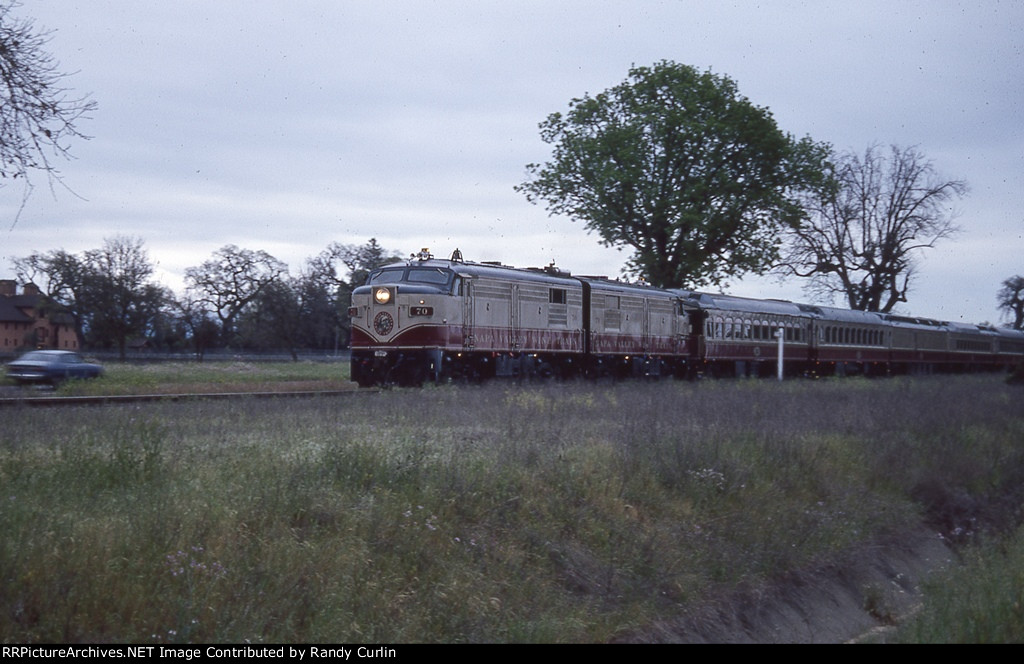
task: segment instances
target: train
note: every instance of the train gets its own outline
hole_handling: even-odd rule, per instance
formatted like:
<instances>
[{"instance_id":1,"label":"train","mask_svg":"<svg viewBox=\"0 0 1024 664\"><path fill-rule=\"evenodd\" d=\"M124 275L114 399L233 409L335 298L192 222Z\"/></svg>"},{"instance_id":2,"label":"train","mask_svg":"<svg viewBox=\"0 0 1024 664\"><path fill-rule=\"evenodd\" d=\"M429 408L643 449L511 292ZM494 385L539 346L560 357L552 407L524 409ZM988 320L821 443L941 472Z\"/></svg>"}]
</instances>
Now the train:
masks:
<instances>
[{"instance_id":1,"label":"train","mask_svg":"<svg viewBox=\"0 0 1024 664\"><path fill-rule=\"evenodd\" d=\"M365 284L352 290L351 378L362 387L386 385L417 386L426 383L475 382L497 377L541 379L693 378L736 376L873 376L1013 370L1024 364L1024 331L775 300L757 299L679 289L666 289L597 276L576 276L552 265L540 268L516 268L496 262L467 262L457 249L448 259L437 259L425 249L408 260L372 269Z\"/></svg>"}]
</instances>

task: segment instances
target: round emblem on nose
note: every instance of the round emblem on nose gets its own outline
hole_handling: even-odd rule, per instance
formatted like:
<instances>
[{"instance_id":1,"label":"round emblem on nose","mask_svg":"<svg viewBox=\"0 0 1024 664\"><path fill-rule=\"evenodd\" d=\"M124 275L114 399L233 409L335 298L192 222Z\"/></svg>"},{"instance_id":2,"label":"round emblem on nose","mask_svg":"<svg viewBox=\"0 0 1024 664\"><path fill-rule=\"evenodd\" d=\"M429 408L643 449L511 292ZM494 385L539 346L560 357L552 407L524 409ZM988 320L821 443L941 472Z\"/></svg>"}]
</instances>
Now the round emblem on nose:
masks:
<instances>
[{"instance_id":1,"label":"round emblem on nose","mask_svg":"<svg viewBox=\"0 0 1024 664\"><path fill-rule=\"evenodd\" d=\"M394 322L390 313L386 312L379 312L374 319L374 329L378 335L385 336L391 333L394 327Z\"/></svg>"}]
</instances>

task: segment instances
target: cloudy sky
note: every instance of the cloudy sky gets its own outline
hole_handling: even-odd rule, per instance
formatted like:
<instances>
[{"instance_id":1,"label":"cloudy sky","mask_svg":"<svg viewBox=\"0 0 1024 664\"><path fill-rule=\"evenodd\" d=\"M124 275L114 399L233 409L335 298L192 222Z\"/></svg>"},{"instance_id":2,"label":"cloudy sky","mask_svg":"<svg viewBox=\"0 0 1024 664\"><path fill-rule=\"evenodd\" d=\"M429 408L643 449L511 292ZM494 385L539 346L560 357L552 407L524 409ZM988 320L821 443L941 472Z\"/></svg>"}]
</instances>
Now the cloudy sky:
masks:
<instances>
[{"instance_id":1,"label":"cloudy sky","mask_svg":"<svg viewBox=\"0 0 1024 664\"><path fill-rule=\"evenodd\" d=\"M404 255L425 247L445 256L458 246L468 260L498 260L521 267L555 262L575 273L617 276L627 254L601 247L579 222L551 216L512 189L526 178L525 164L547 160L551 149L540 140L537 123L585 93L595 94L625 80L629 68L665 59L728 75L755 105L769 107L783 131L862 152L870 143L916 145L946 178L967 180L971 193L957 204L962 234L926 255L905 313L972 322L999 320L994 297L1003 278L1024 273L1024 4L1017 0L909 1L738 0L527 1L248 0L244 1L26 0L18 13L53 31L51 47L76 91L91 94L99 109L79 127L93 138L73 145L74 160L60 165L68 190L50 191L43 176L36 176L34 193L14 226L21 191L0 188L0 276L13 276L9 259L58 248L74 252L100 247L104 239L122 234L142 238L163 283L178 291L184 269L199 264L226 243L268 251L294 270L333 241L360 244L372 237ZM734 294L805 300L799 282L761 278L730 284Z\"/></svg>"}]
</instances>

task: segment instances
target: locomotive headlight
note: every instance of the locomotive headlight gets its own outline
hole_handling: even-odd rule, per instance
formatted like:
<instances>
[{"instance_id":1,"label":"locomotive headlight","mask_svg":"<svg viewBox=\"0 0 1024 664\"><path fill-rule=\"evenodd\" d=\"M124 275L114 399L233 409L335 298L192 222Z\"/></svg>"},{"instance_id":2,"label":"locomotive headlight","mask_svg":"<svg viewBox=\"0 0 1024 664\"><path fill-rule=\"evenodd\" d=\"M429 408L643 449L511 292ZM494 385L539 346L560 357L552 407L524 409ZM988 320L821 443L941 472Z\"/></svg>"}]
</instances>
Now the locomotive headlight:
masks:
<instances>
[{"instance_id":1,"label":"locomotive headlight","mask_svg":"<svg viewBox=\"0 0 1024 664\"><path fill-rule=\"evenodd\" d=\"M378 288L374 290L374 299L377 304L384 305L389 303L391 299L391 295L390 291L386 288Z\"/></svg>"}]
</instances>

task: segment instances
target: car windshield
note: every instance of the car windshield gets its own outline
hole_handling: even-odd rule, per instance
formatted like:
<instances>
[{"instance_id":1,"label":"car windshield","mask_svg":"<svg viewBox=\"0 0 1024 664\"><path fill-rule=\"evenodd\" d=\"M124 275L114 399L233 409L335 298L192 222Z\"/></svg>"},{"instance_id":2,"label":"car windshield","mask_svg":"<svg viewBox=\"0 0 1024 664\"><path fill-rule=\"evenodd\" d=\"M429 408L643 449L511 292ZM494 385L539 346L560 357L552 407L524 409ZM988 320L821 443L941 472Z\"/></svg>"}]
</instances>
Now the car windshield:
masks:
<instances>
[{"instance_id":1,"label":"car windshield","mask_svg":"<svg viewBox=\"0 0 1024 664\"><path fill-rule=\"evenodd\" d=\"M47 354L42 352L30 352L19 358L20 361L41 362L49 362L53 361L51 357Z\"/></svg>"}]
</instances>

